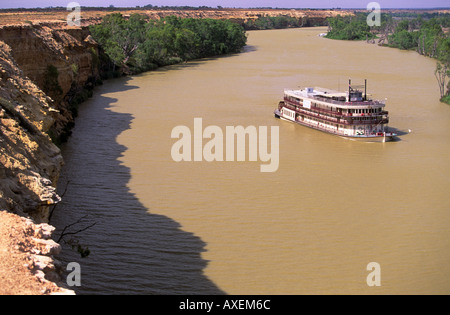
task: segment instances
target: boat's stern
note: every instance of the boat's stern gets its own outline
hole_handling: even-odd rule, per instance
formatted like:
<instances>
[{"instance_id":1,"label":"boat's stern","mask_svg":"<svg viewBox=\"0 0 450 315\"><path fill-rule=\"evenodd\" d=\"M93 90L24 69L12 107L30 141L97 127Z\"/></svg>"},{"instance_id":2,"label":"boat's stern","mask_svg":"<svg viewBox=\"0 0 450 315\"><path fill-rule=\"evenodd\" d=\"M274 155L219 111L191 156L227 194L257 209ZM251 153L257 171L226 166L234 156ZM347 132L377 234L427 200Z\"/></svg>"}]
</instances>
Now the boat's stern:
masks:
<instances>
[{"instance_id":1,"label":"boat's stern","mask_svg":"<svg viewBox=\"0 0 450 315\"><path fill-rule=\"evenodd\" d=\"M276 109L274 112L274 114L275 118L280 119L281 117L281 113L279 109Z\"/></svg>"},{"instance_id":2,"label":"boat's stern","mask_svg":"<svg viewBox=\"0 0 450 315\"><path fill-rule=\"evenodd\" d=\"M388 132L390 133L385 133L384 136L384 141L382 142L386 142L395 141L395 140L397 136L397 135L398 134L394 133Z\"/></svg>"}]
</instances>

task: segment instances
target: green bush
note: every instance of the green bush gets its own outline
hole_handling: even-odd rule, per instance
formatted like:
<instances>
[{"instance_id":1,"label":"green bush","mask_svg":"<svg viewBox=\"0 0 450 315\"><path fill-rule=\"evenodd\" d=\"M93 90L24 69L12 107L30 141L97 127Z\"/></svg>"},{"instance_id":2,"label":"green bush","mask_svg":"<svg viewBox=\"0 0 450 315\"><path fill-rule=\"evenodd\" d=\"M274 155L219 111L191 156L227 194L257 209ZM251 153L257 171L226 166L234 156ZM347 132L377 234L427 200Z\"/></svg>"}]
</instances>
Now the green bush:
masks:
<instances>
[{"instance_id":1,"label":"green bush","mask_svg":"<svg viewBox=\"0 0 450 315\"><path fill-rule=\"evenodd\" d=\"M367 23L367 14L360 13L353 16L346 16L344 17L339 15L336 17L328 19L329 25L331 27L331 31L326 35L326 38L341 40L362 40L371 39L375 37Z\"/></svg>"},{"instance_id":2,"label":"green bush","mask_svg":"<svg viewBox=\"0 0 450 315\"><path fill-rule=\"evenodd\" d=\"M275 17L259 17L255 20L250 20L244 23L244 28L250 30L261 30L278 29L295 28L301 26L300 20L296 18L287 16L279 16Z\"/></svg>"},{"instance_id":3,"label":"green bush","mask_svg":"<svg viewBox=\"0 0 450 315\"><path fill-rule=\"evenodd\" d=\"M393 35L389 36L389 44L394 47L404 50L414 49L418 47L417 46L419 34L418 32L410 32L407 30L401 29L403 30L397 31Z\"/></svg>"},{"instance_id":4,"label":"green bush","mask_svg":"<svg viewBox=\"0 0 450 315\"><path fill-rule=\"evenodd\" d=\"M90 27L91 34L100 45L106 54L113 62L115 66L129 68L132 73L136 73L148 70L152 70L158 67L189 60L239 52L246 44L247 38L243 27L228 20L181 18L170 16L158 21L147 21L145 16L137 14L131 15L129 19L124 18L121 14L117 13L106 16L101 23Z\"/></svg>"}]
</instances>

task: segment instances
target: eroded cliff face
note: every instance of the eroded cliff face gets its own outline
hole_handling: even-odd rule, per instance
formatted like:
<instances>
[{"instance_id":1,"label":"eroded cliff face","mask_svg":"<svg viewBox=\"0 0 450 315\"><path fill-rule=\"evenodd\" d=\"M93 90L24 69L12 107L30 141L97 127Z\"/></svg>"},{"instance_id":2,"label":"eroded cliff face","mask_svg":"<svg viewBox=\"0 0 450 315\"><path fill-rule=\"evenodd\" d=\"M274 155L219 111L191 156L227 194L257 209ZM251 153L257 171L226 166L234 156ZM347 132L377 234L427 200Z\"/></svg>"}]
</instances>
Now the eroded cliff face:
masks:
<instances>
[{"instance_id":1,"label":"eroded cliff face","mask_svg":"<svg viewBox=\"0 0 450 315\"><path fill-rule=\"evenodd\" d=\"M5 209L20 214L28 214L38 222L46 222L48 218L49 208L60 200L55 188L63 161L60 150L52 141L50 135L55 139L65 133L74 120L73 113L70 109L69 101L71 96L81 90L94 78L99 75L95 62L95 57L98 52L96 43L91 39L87 29L79 28L52 28L42 25L0 26L0 179L0 209ZM49 78L49 66L57 70L57 77ZM54 78L53 87L49 82Z\"/></svg>"},{"instance_id":2,"label":"eroded cliff face","mask_svg":"<svg viewBox=\"0 0 450 315\"><path fill-rule=\"evenodd\" d=\"M34 224L48 221L51 208L61 200L55 189L63 162L60 149L52 142L68 132L74 120L73 111L70 107L70 98L94 82L98 75L98 70L96 57L98 53L97 46L85 28L66 28L55 23L51 28L47 25L21 25L0 27L0 214L0 228L11 242L4 239L0 247L0 251L8 253L12 266L26 262L26 267L12 273L10 269L5 270L4 265L0 266L0 286L10 288L4 292L15 294L72 294L73 292L58 288L53 282L59 282L60 278L55 268L56 262L53 257L59 247L50 238L51 232L42 240L36 238L35 233L42 225L53 231L51 226ZM13 231L21 231L22 240L18 243ZM15 213L18 217L8 217L3 210ZM19 217L30 217L33 221L21 221ZM41 247L51 245L47 251Z\"/></svg>"},{"instance_id":3,"label":"eroded cliff face","mask_svg":"<svg viewBox=\"0 0 450 315\"><path fill-rule=\"evenodd\" d=\"M51 100L43 93L41 89L23 74L11 54L11 48L3 42L0 42L0 160L0 209L6 209L19 214L29 214L38 221L45 221L48 207L59 200L54 188L62 163L62 158L59 150L45 133L55 122L55 116L57 112L51 105Z\"/></svg>"},{"instance_id":4,"label":"eroded cliff face","mask_svg":"<svg viewBox=\"0 0 450 315\"><path fill-rule=\"evenodd\" d=\"M78 93L90 82L94 82L98 75L98 49L87 28L70 28L61 23L47 25L43 24L6 26L0 27L0 39L10 47L10 53L16 63L23 73L27 77L52 99L47 102L58 111L54 116L53 124L46 131L55 139L61 137L74 122L74 116L69 103L72 97ZM54 68L54 72L48 71Z\"/></svg>"}]
</instances>

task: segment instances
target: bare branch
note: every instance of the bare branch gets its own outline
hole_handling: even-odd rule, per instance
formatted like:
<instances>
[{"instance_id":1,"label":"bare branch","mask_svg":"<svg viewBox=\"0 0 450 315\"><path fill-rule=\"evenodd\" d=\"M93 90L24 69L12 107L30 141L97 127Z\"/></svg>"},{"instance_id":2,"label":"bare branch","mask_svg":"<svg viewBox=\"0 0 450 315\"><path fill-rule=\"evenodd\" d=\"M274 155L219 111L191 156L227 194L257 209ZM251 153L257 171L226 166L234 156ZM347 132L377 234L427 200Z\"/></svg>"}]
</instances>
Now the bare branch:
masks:
<instances>
[{"instance_id":1,"label":"bare branch","mask_svg":"<svg viewBox=\"0 0 450 315\"><path fill-rule=\"evenodd\" d=\"M88 215L82 217L75 222L64 227L63 231L62 231L60 236L58 240L57 239L57 243L61 243L60 242L65 236L69 235L73 235L78 234L87 230L90 228L91 228L96 225L96 222L90 225L89 226L75 232L66 232L68 229L76 225L81 223L83 220L84 219L88 217Z\"/></svg>"},{"instance_id":2,"label":"bare branch","mask_svg":"<svg viewBox=\"0 0 450 315\"><path fill-rule=\"evenodd\" d=\"M52 217L54 212L57 207L59 203L58 203L56 204L55 204L49 214L48 222L50 223ZM64 192L60 196L61 200L64 197L68 190L68 187L70 183L70 179L69 181L67 181Z\"/></svg>"}]
</instances>

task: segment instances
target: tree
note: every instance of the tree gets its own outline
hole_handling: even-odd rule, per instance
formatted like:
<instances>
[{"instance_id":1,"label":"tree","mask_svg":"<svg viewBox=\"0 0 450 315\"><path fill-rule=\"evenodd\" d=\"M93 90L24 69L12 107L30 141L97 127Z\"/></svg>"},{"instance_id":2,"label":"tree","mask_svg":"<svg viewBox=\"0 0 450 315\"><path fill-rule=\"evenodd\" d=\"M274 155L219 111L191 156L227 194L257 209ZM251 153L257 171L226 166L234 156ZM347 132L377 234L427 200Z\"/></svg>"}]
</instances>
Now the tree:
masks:
<instances>
[{"instance_id":1,"label":"tree","mask_svg":"<svg viewBox=\"0 0 450 315\"><path fill-rule=\"evenodd\" d=\"M326 37L331 39L346 40L361 40L370 39L374 38L374 34L372 34L371 29L367 23L367 14L356 14L356 16L349 16L343 17L339 15L336 17L328 19L329 25L331 30L328 33Z\"/></svg>"},{"instance_id":2,"label":"tree","mask_svg":"<svg viewBox=\"0 0 450 315\"><path fill-rule=\"evenodd\" d=\"M171 64L194 59L237 52L245 46L247 39L244 28L236 23L224 20L181 18L170 16L160 20L147 22L144 16L135 14L126 19L120 14L112 14L104 18L102 23L91 27L91 32L94 38L100 45L115 65L134 73L140 72Z\"/></svg>"},{"instance_id":3,"label":"tree","mask_svg":"<svg viewBox=\"0 0 450 315\"><path fill-rule=\"evenodd\" d=\"M441 40L438 46L438 54L437 52L438 59L436 67L435 74L439 86L441 98L444 102L450 103L450 82L446 84L446 80L450 77L450 37L448 36Z\"/></svg>"},{"instance_id":4,"label":"tree","mask_svg":"<svg viewBox=\"0 0 450 315\"><path fill-rule=\"evenodd\" d=\"M441 41L439 48L439 52L438 56L439 58L436 66L435 75L438 82L439 87L440 91L441 99L445 98L446 102L449 102L450 88L450 82L446 84L446 80L450 77L450 38L448 37Z\"/></svg>"},{"instance_id":5,"label":"tree","mask_svg":"<svg viewBox=\"0 0 450 315\"><path fill-rule=\"evenodd\" d=\"M450 77L450 69L449 69L447 64L438 61L436 65L435 76L438 82L440 93L441 98L443 98L446 94L445 87L446 89L446 81L447 77Z\"/></svg>"},{"instance_id":6,"label":"tree","mask_svg":"<svg viewBox=\"0 0 450 315\"><path fill-rule=\"evenodd\" d=\"M404 29L403 29L399 31L396 31L393 35L389 36L389 41L393 46L404 50L408 50L417 47L418 39L417 41L418 33L416 33L410 32Z\"/></svg>"},{"instance_id":7,"label":"tree","mask_svg":"<svg viewBox=\"0 0 450 315\"><path fill-rule=\"evenodd\" d=\"M188 29L183 28L176 31L174 43L174 49L178 52L178 56L183 60L188 60L196 58L198 54L198 47L200 46L200 42L198 38L194 32Z\"/></svg>"},{"instance_id":8,"label":"tree","mask_svg":"<svg viewBox=\"0 0 450 315\"><path fill-rule=\"evenodd\" d=\"M119 13L115 13L105 17L102 23L97 25L92 25L90 28L92 35L97 42L101 45L105 52L117 66L125 66L130 58L131 58L145 38L145 31L146 17L138 14L134 14L127 20Z\"/></svg>"}]
</instances>

